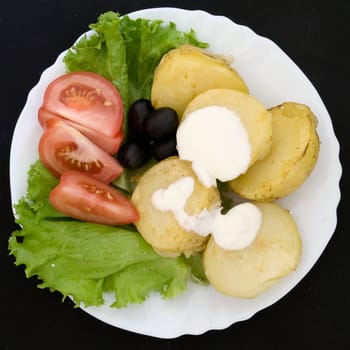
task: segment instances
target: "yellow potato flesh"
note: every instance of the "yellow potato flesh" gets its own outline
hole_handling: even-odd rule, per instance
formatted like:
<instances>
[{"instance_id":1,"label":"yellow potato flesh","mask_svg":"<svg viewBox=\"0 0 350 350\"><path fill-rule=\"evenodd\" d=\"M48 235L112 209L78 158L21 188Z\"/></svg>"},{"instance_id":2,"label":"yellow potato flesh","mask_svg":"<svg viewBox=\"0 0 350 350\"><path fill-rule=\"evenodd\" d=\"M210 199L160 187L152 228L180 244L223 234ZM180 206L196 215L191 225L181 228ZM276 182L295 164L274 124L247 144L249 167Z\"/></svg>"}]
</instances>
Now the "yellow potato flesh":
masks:
<instances>
[{"instance_id":1,"label":"yellow potato flesh","mask_svg":"<svg viewBox=\"0 0 350 350\"><path fill-rule=\"evenodd\" d=\"M203 255L203 262L206 275L212 286L220 292L230 296L244 298L254 298L273 285L283 277L295 270L299 263L302 250L302 244L299 232L295 222L289 212L276 204L268 203L255 203L262 212L262 225L254 242L249 246L241 250L231 251L220 248L211 236Z\"/></svg>"},{"instance_id":2,"label":"yellow potato flesh","mask_svg":"<svg viewBox=\"0 0 350 350\"><path fill-rule=\"evenodd\" d=\"M254 164L258 160L264 157L269 152L272 135L272 128L271 113L266 109L264 105L255 98L249 94L230 89L210 89L194 98L188 105L184 112L183 117L184 119L190 113L198 109L213 105L226 107L236 113L237 113L246 129L248 134L251 147L251 160L250 164ZM232 150L230 151L234 152L237 150Z\"/></svg>"},{"instance_id":3,"label":"yellow potato flesh","mask_svg":"<svg viewBox=\"0 0 350 350\"><path fill-rule=\"evenodd\" d=\"M250 199L260 201L269 201L284 197L299 187L306 179L314 168L318 157L319 149L319 140L316 129L317 122L315 117L307 106L300 104L288 102L271 109L272 119L272 142L271 149L267 156L250 167L247 172L236 179L230 182L231 188L241 196Z\"/></svg>"},{"instance_id":4,"label":"yellow potato flesh","mask_svg":"<svg viewBox=\"0 0 350 350\"><path fill-rule=\"evenodd\" d=\"M200 184L193 171L190 162L181 160L177 157L170 157L160 162L147 171L141 178L136 187L132 195L131 201L136 207L140 215L140 219L135 224L138 230L147 242L151 244L156 251L162 255L171 256L175 256L183 253L188 256L204 249L208 239L193 232L184 230L177 222L172 212L164 212L154 208L151 202L151 198L154 192L159 189L164 189L177 180L186 176L191 176L195 179L194 191L186 203L185 210L189 215L193 215L197 214L205 208L210 208L219 202L219 194L216 188L207 188Z\"/></svg>"},{"instance_id":5,"label":"yellow potato flesh","mask_svg":"<svg viewBox=\"0 0 350 350\"><path fill-rule=\"evenodd\" d=\"M170 107L176 110L180 118L188 103L197 95L211 88L225 88L234 89L248 93L248 87L238 73L228 63L221 59L208 55L202 50L189 45L184 45L170 51L164 55L155 71L151 92L151 100L152 104L155 108L164 107Z\"/></svg>"}]
</instances>

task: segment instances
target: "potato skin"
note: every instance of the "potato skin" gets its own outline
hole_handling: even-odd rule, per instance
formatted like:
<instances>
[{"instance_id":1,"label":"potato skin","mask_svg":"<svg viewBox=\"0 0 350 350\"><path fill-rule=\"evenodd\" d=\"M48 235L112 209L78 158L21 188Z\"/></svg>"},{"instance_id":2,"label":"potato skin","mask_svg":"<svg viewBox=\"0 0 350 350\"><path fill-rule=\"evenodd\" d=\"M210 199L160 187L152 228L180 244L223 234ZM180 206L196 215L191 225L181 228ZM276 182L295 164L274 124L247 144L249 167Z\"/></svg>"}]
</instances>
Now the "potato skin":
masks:
<instances>
[{"instance_id":1,"label":"potato skin","mask_svg":"<svg viewBox=\"0 0 350 350\"><path fill-rule=\"evenodd\" d=\"M316 128L318 121L308 106L302 104L291 102L286 102L270 109L272 117L272 139L271 150L267 156L250 167L247 172L229 183L232 189L242 197L258 201L272 201L286 196L298 188L303 183L313 170L317 161L320 147L320 143Z\"/></svg>"},{"instance_id":2,"label":"potato skin","mask_svg":"<svg viewBox=\"0 0 350 350\"><path fill-rule=\"evenodd\" d=\"M255 203L261 211L263 219L261 227L255 240L251 245L241 250L231 251L220 248L211 236L203 255L203 263L206 275L212 286L220 292L233 297L246 298L254 298L272 286L283 277L295 270L300 261L302 249L302 242L298 229L294 220L290 213L275 203L265 202L267 203Z\"/></svg>"},{"instance_id":3,"label":"potato skin","mask_svg":"<svg viewBox=\"0 0 350 350\"><path fill-rule=\"evenodd\" d=\"M248 93L248 87L235 69L222 59L210 55L201 49L188 45L184 45L172 50L163 56L155 71L151 92L151 100L152 104L155 108L164 107L170 107L176 110L180 118L188 103L197 95L211 88L228 88L237 90Z\"/></svg>"},{"instance_id":4,"label":"potato skin","mask_svg":"<svg viewBox=\"0 0 350 350\"><path fill-rule=\"evenodd\" d=\"M237 113L239 116L248 133L251 146L251 159L250 166L258 160L264 157L270 150L272 135L272 123L271 114L261 102L251 95L246 93L230 89L210 89L197 96L189 103L184 112L183 117L184 118L193 111L204 107L213 105L225 107Z\"/></svg>"},{"instance_id":5,"label":"potato skin","mask_svg":"<svg viewBox=\"0 0 350 350\"><path fill-rule=\"evenodd\" d=\"M144 238L159 254L167 256L174 256L182 254L189 256L203 250L209 238L198 235L194 232L187 232L179 225L171 212L162 212L154 208L151 202L151 197L154 192L161 188L166 188L171 184L182 177L189 176L193 177L195 181L194 191L188 200L185 207L186 212L190 215L198 214L204 208L210 208L214 205L218 204L220 200L218 190L213 187L209 189L203 186L198 180L192 169L190 162L182 160L174 156L161 161L151 168L142 176L135 189L132 195L131 201L136 207L140 215L140 219L135 224L138 230Z\"/></svg>"}]
</instances>

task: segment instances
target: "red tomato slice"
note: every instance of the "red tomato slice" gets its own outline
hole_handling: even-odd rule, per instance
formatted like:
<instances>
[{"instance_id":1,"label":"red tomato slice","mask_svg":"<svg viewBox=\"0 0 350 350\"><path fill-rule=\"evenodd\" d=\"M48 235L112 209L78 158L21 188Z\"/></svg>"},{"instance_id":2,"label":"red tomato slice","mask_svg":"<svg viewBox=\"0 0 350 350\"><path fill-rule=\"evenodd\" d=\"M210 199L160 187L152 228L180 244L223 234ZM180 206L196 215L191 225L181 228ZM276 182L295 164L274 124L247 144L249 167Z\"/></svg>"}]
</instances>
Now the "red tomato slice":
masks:
<instances>
[{"instance_id":1,"label":"red tomato slice","mask_svg":"<svg viewBox=\"0 0 350 350\"><path fill-rule=\"evenodd\" d=\"M120 225L132 223L139 219L139 215L136 209L129 199L112 187L98 181L90 176L77 171L67 171L61 176L60 183L50 192L49 200L53 207L64 214L73 218L80 220L109 225Z\"/></svg>"},{"instance_id":2,"label":"red tomato slice","mask_svg":"<svg viewBox=\"0 0 350 350\"><path fill-rule=\"evenodd\" d=\"M64 119L53 113L48 111L41 107L38 112L38 118L40 125L44 128L49 127L54 122L55 124L58 119L66 123L80 131L80 132L98 146L108 153L115 154L118 150L121 144L124 137L123 129L120 129L119 133L113 137L108 136L103 134L96 130L94 130L70 120Z\"/></svg>"},{"instance_id":3,"label":"red tomato slice","mask_svg":"<svg viewBox=\"0 0 350 350\"><path fill-rule=\"evenodd\" d=\"M123 117L123 104L119 93L115 86L109 81L103 77L95 73L89 72L71 72L63 75L52 81L48 86L45 92L42 107L46 110L61 117L75 122L97 131L104 135L112 137L118 134L122 127Z\"/></svg>"},{"instance_id":4,"label":"red tomato slice","mask_svg":"<svg viewBox=\"0 0 350 350\"><path fill-rule=\"evenodd\" d=\"M39 141L39 155L40 159L44 165L54 176L58 177L68 170L77 170L89 174L100 181L105 183L109 183L114 179L119 176L123 169L115 158L97 146L77 130L63 122L57 122L45 130Z\"/></svg>"}]
</instances>

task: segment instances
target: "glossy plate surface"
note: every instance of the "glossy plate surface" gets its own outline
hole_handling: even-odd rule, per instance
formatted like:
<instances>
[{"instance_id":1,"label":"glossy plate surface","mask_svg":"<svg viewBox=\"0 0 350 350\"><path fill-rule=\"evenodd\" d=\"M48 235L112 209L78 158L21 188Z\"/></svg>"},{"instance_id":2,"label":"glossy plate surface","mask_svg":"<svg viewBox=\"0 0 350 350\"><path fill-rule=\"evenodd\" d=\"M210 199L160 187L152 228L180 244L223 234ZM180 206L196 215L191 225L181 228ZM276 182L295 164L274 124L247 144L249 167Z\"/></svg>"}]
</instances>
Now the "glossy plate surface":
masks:
<instances>
[{"instance_id":1,"label":"glossy plate surface","mask_svg":"<svg viewBox=\"0 0 350 350\"><path fill-rule=\"evenodd\" d=\"M318 131L321 142L319 160L312 174L299 189L287 198L280 201L281 205L290 210L299 227L303 242L303 252L301 261L296 271L283 279L275 286L255 299L247 300L232 298L219 294L211 286L205 287L191 283L185 293L173 300L162 300L158 294L151 295L147 301L140 305L133 305L121 310L109 308L110 296L106 295L106 306L83 308L86 312L111 325L138 333L163 338L171 338L186 334L200 334L208 330L225 328L236 322L250 318L257 312L269 306L287 294L308 272L319 258L334 232L336 224L336 209L340 199L339 182L341 175L341 168L339 160L339 145L334 133L330 117L321 99L316 90L304 74L278 46L268 39L259 36L247 27L235 24L226 17L214 16L203 11L192 11L173 8L155 8L134 12L129 15L133 18L140 17L175 22L179 30L187 31L193 28L200 40L210 43L210 51L217 54L234 56L233 65L246 82L252 94L268 107L274 106L286 101L291 101L307 104L318 118ZM14 131L10 159L10 170L12 202L15 203L25 194L27 173L30 165L38 158L37 145L42 131L36 117L46 87L50 81L66 71L62 62L64 51L52 66L44 71L37 85L31 91Z\"/></svg>"}]
</instances>

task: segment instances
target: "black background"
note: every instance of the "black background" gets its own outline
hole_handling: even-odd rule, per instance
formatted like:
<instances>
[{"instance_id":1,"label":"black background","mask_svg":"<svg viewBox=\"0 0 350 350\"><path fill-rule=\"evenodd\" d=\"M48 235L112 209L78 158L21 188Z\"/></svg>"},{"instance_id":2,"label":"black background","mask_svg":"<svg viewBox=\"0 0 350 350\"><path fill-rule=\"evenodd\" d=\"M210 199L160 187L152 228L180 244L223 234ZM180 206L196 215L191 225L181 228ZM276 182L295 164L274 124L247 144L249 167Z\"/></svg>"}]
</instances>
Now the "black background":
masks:
<instances>
[{"instance_id":1,"label":"black background","mask_svg":"<svg viewBox=\"0 0 350 350\"><path fill-rule=\"evenodd\" d=\"M237 349L251 349L262 346L267 349L350 349L350 293L348 252L350 245L350 233L346 218L347 196L349 187L348 174L349 133L350 33L350 0L246 1L140 1L77 0L63 1L43 0L21 1L0 1L0 46L1 92L0 96L1 178L1 242L0 349L72 349L133 348L174 349L200 347L227 346ZM54 62L58 54L69 47L103 11L116 10L122 14L143 8L167 6L191 9L203 9L213 14L224 15L238 23L248 25L259 34L268 37L277 43L300 67L318 90L331 116L336 133L341 145L341 160L343 167L343 175L341 183L342 199L338 208L338 225L335 233L320 259L299 285L277 303L258 313L249 320L237 323L224 330L213 330L199 336L185 335L175 339L160 339L136 334L107 325L78 309L74 309L68 300L63 303L59 294L36 288L36 279L26 279L22 268L13 266L13 258L8 256L7 241L10 234L15 228L10 203L8 166L11 137L17 119L25 103L28 92L37 82L42 71Z\"/></svg>"}]
</instances>

